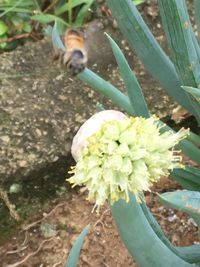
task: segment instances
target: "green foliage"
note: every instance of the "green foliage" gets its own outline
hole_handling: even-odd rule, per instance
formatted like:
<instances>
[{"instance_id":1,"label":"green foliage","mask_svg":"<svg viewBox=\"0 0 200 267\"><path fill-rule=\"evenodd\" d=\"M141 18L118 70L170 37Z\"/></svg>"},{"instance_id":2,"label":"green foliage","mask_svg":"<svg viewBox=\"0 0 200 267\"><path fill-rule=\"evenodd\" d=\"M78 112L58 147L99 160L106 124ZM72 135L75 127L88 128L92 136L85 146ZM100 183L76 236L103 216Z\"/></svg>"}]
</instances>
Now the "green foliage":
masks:
<instances>
[{"instance_id":1,"label":"green foliage","mask_svg":"<svg viewBox=\"0 0 200 267\"><path fill-rule=\"evenodd\" d=\"M175 68L173 64L156 40L148 27L145 23L136 7L132 3L131 1L120 1L108 0L108 3L112 11L113 16L114 15L123 34L127 40L130 46L136 53L139 57L147 69L152 75L156 80L158 80L167 93L187 109L195 115L195 110L191 105L189 97L181 87L181 83Z\"/></svg>"},{"instance_id":2,"label":"green foliage","mask_svg":"<svg viewBox=\"0 0 200 267\"><path fill-rule=\"evenodd\" d=\"M193 265L185 261L176 255L172 250L168 248L156 234L146 218L140 205L136 202L135 197L131 194L131 199L129 203L124 202L126 201L121 200L115 203L111 208L113 216L115 220L122 239L128 249L130 253L135 259L139 266L146 267L167 267L171 266L184 267L191 266Z\"/></svg>"},{"instance_id":3,"label":"green foliage","mask_svg":"<svg viewBox=\"0 0 200 267\"><path fill-rule=\"evenodd\" d=\"M143 95L142 90L139 84L135 75L131 69L122 52L118 46L110 36L106 34L110 43L119 68L119 70L124 81L124 82L132 107L135 116L142 116L146 118L150 116L147 106L146 102Z\"/></svg>"},{"instance_id":4,"label":"green foliage","mask_svg":"<svg viewBox=\"0 0 200 267\"><path fill-rule=\"evenodd\" d=\"M184 190L182 191L178 191L167 193L165 193L161 195L159 195L159 198L161 203L165 204L171 208L174 208L185 212L192 217L198 226L200 227L200 192L197 192Z\"/></svg>"},{"instance_id":5,"label":"green foliage","mask_svg":"<svg viewBox=\"0 0 200 267\"><path fill-rule=\"evenodd\" d=\"M182 88L192 96L193 96L193 99L194 97L199 104L200 102L200 89L199 88L195 88L190 86L182 86Z\"/></svg>"},{"instance_id":6,"label":"green foliage","mask_svg":"<svg viewBox=\"0 0 200 267\"><path fill-rule=\"evenodd\" d=\"M200 65L199 51L200 49L197 43L197 41L194 35L187 10L185 1L175 0L158 0L159 8L164 28L171 51L172 56L174 64L180 80L182 84L186 86L199 87L200 85L200 77L199 73ZM200 106L197 100L191 95L189 95L190 99L190 104L195 110L194 114L199 124L200 122Z\"/></svg>"},{"instance_id":7,"label":"green foliage","mask_svg":"<svg viewBox=\"0 0 200 267\"><path fill-rule=\"evenodd\" d=\"M194 0L195 14L195 20L197 25L198 33L198 39L200 43L200 1L198 0Z\"/></svg>"},{"instance_id":8,"label":"green foliage","mask_svg":"<svg viewBox=\"0 0 200 267\"><path fill-rule=\"evenodd\" d=\"M89 225L87 225L82 231L81 233L75 242L69 254L66 265L65 267L76 267L77 265L80 252L81 248L83 244L84 239L87 234L89 229Z\"/></svg>"},{"instance_id":9,"label":"green foliage","mask_svg":"<svg viewBox=\"0 0 200 267\"><path fill-rule=\"evenodd\" d=\"M171 177L175 180L181 185L183 186L183 188L195 191L200 191L200 170L197 168L190 166L188 166L184 168L186 169L174 169L172 173L171 172Z\"/></svg>"},{"instance_id":10,"label":"green foliage","mask_svg":"<svg viewBox=\"0 0 200 267\"><path fill-rule=\"evenodd\" d=\"M145 2L145 0L133 0L133 2L135 5L139 5Z\"/></svg>"},{"instance_id":11,"label":"green foliage","mask_svg":"<svg viewBox=\"0 0 200 267\"><path fill-rule=\"evenodd\" d=\"M65 0L60 1L54 0L45 1L29 0L3 0L0 4L0 49L12 49L19 43L19 39L26 39L30 37L36 38L40 38L42 31L48 24L52 22L57 21L60 31L63 32L67 27L72 26L82 26L88 14L88 10L89 10L94 1L95 0L69 0L67 4ZM8 37L13 37L9 43L8 41ZM21 34L21 38L17 37Z\"/></svg>"},{"instance_id":12,"label":"green foliage","mask_svg":"<svg viewBox=\"0 0 200 267\"><path fill-rule=\"evenodd\" d=\"M117 20L119 26L129 42L150 72L161 84L168 93L184 107L188 109L196 118L199 122L199 94L198 90L200 69L199 62L200 49L191 27L184 0L159 0L159 4L166 34L173 54L173 63L168 57L158 44L137 10L130 0L108 0L109 6ZM147 207L145 203L138 204L135 199L135 196L131 195L131 199L130 203L120 200L111 207L112 213L118 227L121 237L130 253L136 259L137 263L144 267L162 266L175 266L179 267L188 266L195 266L192 264L200 262L200 246L192 246L181 248L173 246L165 236L157 222ZM131 70L123 54L115 42L108 36L110 42L122 77L127 90L128 96L124 94L118 89L88 69L79 74L78 77L91 86L97 91L103 94L131 115L148 117L150 115L139 84L135 75ZM161 201L172 208L180 209L190 215L199 225L200 219L200 198L199 194L200 186L200 169L188 166L184 169L174 169L171 176L176 180L184 187L193 191L179 191L171 193L166 193L160 197ZM188 134L188 140L182 140L177 147L179 149L192 160L200 164L200 151L199 147L200 141L199 136L191 132ZM165 125L160 131L167 131L171 128ZM183 44L184 55L182 54L181 45Z\"/></svg>"}]
</instances>

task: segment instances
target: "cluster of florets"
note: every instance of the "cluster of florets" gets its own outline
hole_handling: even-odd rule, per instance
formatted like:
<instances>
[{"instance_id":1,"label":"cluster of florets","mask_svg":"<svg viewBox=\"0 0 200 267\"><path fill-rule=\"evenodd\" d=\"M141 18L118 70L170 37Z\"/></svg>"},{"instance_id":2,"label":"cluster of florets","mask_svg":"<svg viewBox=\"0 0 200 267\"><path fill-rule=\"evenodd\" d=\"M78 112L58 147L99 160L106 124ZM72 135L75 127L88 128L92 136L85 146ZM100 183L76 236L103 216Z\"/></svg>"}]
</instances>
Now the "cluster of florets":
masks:
<instances>
[{"instance_id":1,"label":"cluster of florets","mask_svg":"<svg viewBox=\"0 0 200 267\"><path fill-rule=\"evenodd\" d=\"M152 183L160 179L160 177L168 175L170 170L176 167L180 167L180 163L181 157L173 151L173 147L182 139L186 136L187 130L182 130L177 133L169 131L160 134L160 128L159 121L154 116L147 119L140 117L127 117L123 114L117 111L102 111L89 119L80 129L74 139L72 147L72 153L77 163L70 172L74 175L67 180L74 185L84 185L88 190L88 199L95 201L97 206L102 205L107 200L111 205L119 199L123 199L129 202L129 192L134 193L138 201L140 201L140 192L150 190Z\"/></svg>"}]
</instances>

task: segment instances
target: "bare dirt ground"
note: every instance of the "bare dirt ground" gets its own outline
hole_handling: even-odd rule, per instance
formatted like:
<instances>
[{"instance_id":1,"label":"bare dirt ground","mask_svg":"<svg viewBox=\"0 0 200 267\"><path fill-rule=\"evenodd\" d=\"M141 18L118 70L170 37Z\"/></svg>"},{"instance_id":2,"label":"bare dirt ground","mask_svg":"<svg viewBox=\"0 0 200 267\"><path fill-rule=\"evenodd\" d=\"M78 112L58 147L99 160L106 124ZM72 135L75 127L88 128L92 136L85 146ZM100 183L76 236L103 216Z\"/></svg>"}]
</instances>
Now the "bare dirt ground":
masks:
<instances>
[{"instance_id":1,"label":"bare dirt ground","mask_svg":"<svg viewBox=\"0 0 200 267\"><path fill-rule=\"evenodd\" d=\"M52 201L52 207L47 211L30 217L28 221L24 222L19 231L0 248L0 261L2 267L14 267L18 266L27 267L64 267L66 262L67 256L73 243L84 227L90 223L90 230L85 239L84 245L82 249L78 266L83 267L133 267L137 266L121 241L114 223L108 206L103 207L99 215L91 212L94 204L85 200L86 195L80 188L67 200L63 199ZM189 218L184 214L164 207L157 202L154 193L146 195L146 200L154 215L158 220L162 228L166 234L175 245L184 246L193 244L198 241L197 228ZM157 192L172 191L178 187L176 183L166 179L162 179L153 190Z\"/></svg>"}]
</instances>

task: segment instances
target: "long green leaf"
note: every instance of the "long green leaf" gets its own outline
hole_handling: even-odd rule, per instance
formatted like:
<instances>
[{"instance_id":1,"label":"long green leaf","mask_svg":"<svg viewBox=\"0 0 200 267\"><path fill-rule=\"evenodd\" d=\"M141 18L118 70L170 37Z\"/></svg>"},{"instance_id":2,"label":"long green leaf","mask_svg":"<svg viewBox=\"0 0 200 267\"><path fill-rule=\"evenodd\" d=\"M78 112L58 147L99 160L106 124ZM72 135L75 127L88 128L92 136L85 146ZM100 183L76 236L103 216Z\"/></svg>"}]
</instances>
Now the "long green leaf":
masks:
<instances>
[{"instance_id":1,"label":"long green leaf","mask_svg":"<svg viewBox=\"0 0 200 267\"><path fill-rule=\"evenodd\" d=\"M123 200L118 201L111 207L112 213L122 239L127 248L138 264L143 267L162 267L188 267L193 265L184 261L170 250L158 237L153 230L147 220L144 214L140 205L136 201L135 197L132 195L130 195L130 201L131 202L127 203Z\"/></svg>"},{"instance_id":2,"label":"long green leaf","mask_svg":"<svg viewBox=\"0 0 200 267\"><path fill-rule=\"evenodd\" d=\"M190 245L192 246L180 247L176 247L177 251L178 250L180 254L184 255L184 257L192 261L189 261L195 263L200 263L200 245ZM199 264L198 265L199 267Z\"/></svg>"},{"instance_id":3,"label":"long green leaf","mask_svg":"<svg viewBox=\"0 0 200 267\"><path fill-rule=\"evenodd\" d=\"M200 1L198 0L194 0L195 14L195 19L198 31L198 38L200 44Z\"/></svg>"},{"instance_id":4,"label":"long green leaf","mask_svg":"<svg viewBox=\"0 0 200 267\"><path fill-rule=\"evenodd\" d=\"M89 225L87 225L83 230L76 241L75 242L72 248L68 257L67 264L66 262L66 267L76 267L77 265L80 252L81 248L83 244L84 239L87 234L89 229Z\"/></svg>"},{"instance_id":5,"label":"long green leaf","mask_svg":"<svg viewBox=\"0 0 200 267\"><path fill-rule=\"evenodd\" d=\"M42 13L38 14L31 16L31 19L34 20L38 21L38 22L46 24L56 20L57 21L69 27L69 24L59 17L56 16L51 14L45 14Z\"/></svg>"},{"instance_id":6,"label":"long green leaf","mask_svg":"<svg viewBox=\"0 0 200 267\"><path fill-rule=\"evenodd\" d=\"M171 96L193 114L196 114L194 109L191 105L190 99L186 93L180 88L181 84L174 66L168 57L164 52L158 43L153 36L151 32L143 20L137 9L133 4L131 0L108 0L109 6L112 12L115 17L122 32L128 41L130 45L135 51L144 64L145 66L155 79L159 81L162 86L167 92Z\"/></svg>"},{"instance_id":7,"label":"long green leaf","mask_svg":"<svg viewBox=\"0 0 200 267\"><path fill-rule=\"evenodd\" d=\"M144 202L142 202L141 207L145 216L155 233L158 237L171 251L184 260L190 263L195 263L200 262L200 245L195 246L183 247L179 247L173 246L163 232L160 226L157 221L152 214L149 209Z\"/></svg>"},{"instance_id":8,"label":"long green leaf","mask_svg":"<svg viewBox=\"0 0 200 267\"><path fill-rule=\"evenodd\" d=\"M88 11L90 7L94 1L95 0L88 0L86 4L82 7L77 16L74 25L75 23L75 26L79 27L83 25L81 24L83 24Z\"/></svg>"},{"instance_id":9,"label":"long green leaf","mask_svg":"<svg viewBox=\"0 0 200 267\"><path fill-rule=\"evenodd\" d=\"M188 15L186 11L186 7L185 0L158 0L159 8L165 31L171 50L172 54L174 60L173 60L182 82L185 85L197 87L196 85L200 84L200 80L199 69L200 66L198 57L193 43L191 39L191 35L190 20Z\"/></svg>"},{"instance_id":10,"label":"long green leaf","mask_svg":"<svg viewBox=\"0 0 200 267\"><path fill-rule=\"evenodd\" d=\"M12 11L8 11L10 12L14 12L27 13L32 14L33 12L33 10L30 10L25 8L15 7L17 8L13 8ZM3 17L2 14L5 15L7 13L8 7L3 7L5 6L1 7L0 5L0 11L5 11L5 13L1 13L0 16L1 17Z\"/></svg>"},{"instance_id":11,"label":"long green leaf","mask_svg":"<svg viewBox=\"0 0 200 267\"><path fill-rule=\"evenodd\" d=\"M189 141L185 139L181 141L180 141L178 145L177 146L178 150L179 149L187 156L192 160L198 163L199 165L200 163L200 154L199 156L200 149L192 143Z\"/></svg>"},{"instance_id":12,"label":"long green leaf","mask_svg":"<svg viewBox=\"0 0 200 267\"><path fill-rule=\"evenodd\" d=\"M64 45L60 37L57 27L57 23L56 20L52 29L52 41L53 47L62 51L65 52L65 50L66 50Z\"/></svg>"},{"instance_id":13,"label":"long green leaf","mask_svg":"<svg viewBox=\"0 0 200 267\"><path fill-rule=\"evenodd\" d=\"M183 169L174 169L175 173L180 176L182 176L187 179L190 179L188 180L192 181L200 186L200 169L198 168L196 168L191 166L187 166Z\"/></svg>"},{"instance_id":14,"label":"long green leaf","mask_svg":"<svg viewBox=\"0 0 200 267\"><path fill-rule=\"evenodd\" d=\"M199 88L195 88L190 86L182 86L182 88L190 94L195 98L196 98L197 101L200 102L200 89Z\"/></svg>"},{"instance_id":15,"label":"long green leaf","mask_svg":"<svg viewBox=\"0 0 200 267\"><path fill-rule=\"evenodd\" d=\"M16 5L19 7L31 7L35 6L34 1L35 0L28 0L24 1L12 0L3 1L1 0L1 2L0 6L7 6L12 7Z\"/></svg>"},{"instance_id":16,"label":"long green leaf","mask_svg":"<svg viewBox=\"0 0 200 267\"><path fill-rule=\"evenodd\" d=\"M164 28L168 41L171 50L173 61L179 76L182 84L184 85L196 87L200 86L200 73L199 75L200 64L198 55L197 46L194 35L191 25L186 5L185 0L158 0L159 8ZM193 113L200 125L200 106L196 99L190 96L190 102L194 109L195 109L195 113Z\"/></svg>"},{"instance_id":17,"label":"long green leaf","mask_svg":"<svg viewBox=\"0 0 200 267\"><path fill-rule=\"evenodd\" d=\"M163 193L162 195L158 195L159 197L159 201L164 204L171 208L174 208L182 211L185 212L191 216L195 221L198 225L200 228L200 192L183 190L184 191L178 191L167 193Z\"/></svg>"},{"instance_id":18,"label":"long green leaf","mask_svg":"<svg viewBox=\"0 0 200 267\"><path fill-rule=\"evenodd\" d=\"M58 7L55 11L55 15L59 16L60 15L69 10L69 4L67 3L64 4ZM88 2L88 0L73 0L72 3L72 8L73 8L80 5L84 4Z\"/></svg>"},{"instance_id":19,"label":"long green leaf","mask_svg":"<svg viewBox=\"0 0 200 267\"><path fill-rule=\"evenodd\" d=\"M200 136L196 134L191 131L190 130L188 137L187 135L187 139L193 143L194 144L198 146L200 146Z\"/></svg>"},{"instance_id":20,"label":"long green leaf","mask_svg":"<svg viewBox=\"0 0 200 267\"><path fill-rule=\"evenodd\" d=\"M184 168L186 169L174 169L171 174L172 179L176 180L184 189L186 189L194 191L200 191L200 169L194 167L188 166Z\"/></svg>"},{"instance_id":21,"label":"long green leaf","mask_svg":"<svg viewBox=\"0 0 200 267\"><path fill-rule=\"evenodd\" d=\"M1 14L0 13L0 18L7 14L8 13L14 10L14 8L15 8L20 5L20 3L23 1L21 0L18 1L12 6L8 8Z\"/></svg>"},{"instance_id":22,"label":"long green leaf","mask_svg":"<svg viewBox=\"0 0 200 267\"><path fill-rule=\"evenodd\" d=\"M130 114L134 115L133 112L132 107L129 100L127 96L126 96L115 87L111 84L103 79L99 76L90 70L86 68L84 71L79 74L78 75L79 79L80 79L84 82L85 82L89 85L96 91L102 94L108 98L120 107L127 111Z\"/></svg>"},{"instance_id":23,"label":"long green leaf","mask_svg":"<svg viewBox=\"0 0 200 267\"><path fill-rule=\"evenodd\" d=\"M148 108L143 95L142 90L133 71L131 69L127 61L122 52L114 40L107 34L106 34L109 41L112 47L113 52L116 59L122 77L124 81L125 86L127 90L131 105L132 105L133 111L135 116L142 116L148 118L150 115Z\"/></svg>"},{"instance_id":24,"label":"long green leaf","mask_svg":"<svg viewBox=\"0 0 200 267\"><path fill-rule=\"evenodd\" d=\"M132 0L135 5L139 5L145 2L145 0Z\"/></svg>"}]
</instances>

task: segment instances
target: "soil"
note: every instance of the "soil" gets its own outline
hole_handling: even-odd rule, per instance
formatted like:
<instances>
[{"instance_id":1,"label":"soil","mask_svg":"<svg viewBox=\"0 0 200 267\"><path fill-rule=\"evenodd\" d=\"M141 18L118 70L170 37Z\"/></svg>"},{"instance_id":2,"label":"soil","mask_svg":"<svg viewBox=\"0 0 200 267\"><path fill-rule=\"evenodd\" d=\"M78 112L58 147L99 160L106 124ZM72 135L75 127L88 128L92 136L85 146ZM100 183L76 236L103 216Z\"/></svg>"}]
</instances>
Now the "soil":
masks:
<instances>
[{"instance_id":1,"label":"soil","mask_svg":"<svg viewBox=\"0 0 200 267\"><path fill-rule=\"evenodd\" d=\"M63 194L58 198L50 196L43 199L40 209L32 214L20 225L15 228L15 232L0 248L0 267L64 267L71 247L83 228L88 224L90 224L89 234L86 236L79 260L78 267L136 267L136 264L121 241L115 225L113 221L109 207L106 205L101 209L99 214L92 213L94 203L89 203L86 199L87 193L81 188L75 190L69 195ZM192 220L185 214L179 211L174 211L159 204L153 191L160 193L167 191L173 191L180 188L178 184L168 179L164 178L153 188L152 193L146 194L146 201L152 212L160 224L164 232L174 245L181 246L185 246L198 243L198 237L197 228ZM160 26L157 16L157 10L155 7L155 1L151 1L151 6L148 2L145 8L141 7L146 16L150 16L153 24L153 30L160 32ZM67 184L64 180L59 183L60 189ZM150 80L146 80L147 87ZM31 196L31 188L29 188ZM143 78L142 73L140 78Z\"/></svg>"},{"instance_id":2,"label":"soil","mask_svg":"<svg viewBox=\"0 0 200 267\"><path fill-rule=\"evenodd\" d=\"M54 266L64 267L66 262L67 256L72 245L84 227L88 224L90 224L89 234L86 236L79 260L79 267L136 267L137 265L129 254L119 237L116 227L113 221L109 207L105 205L101 210L99 214L91 212L95 203L89 203L86 199L86 192L81 188L76 191L74 191L70 199L60 199L54 200L51 204L52 208L30 217L20 228L16 234L1 247L0 254L1 267L12 267L16 266L31 267L56 267ZM146 196L146 201L152 212L160 224L162 228L174 245L181 246L185 246L197 243L198 237L197 229L191 219L181 212L172 210L160 205L156 200L155 193L148 193ZM160 193L166 191L173 191L179 187L176 183L168 179L163 178L152 190Z\"/></svg>"}]
</instances>

